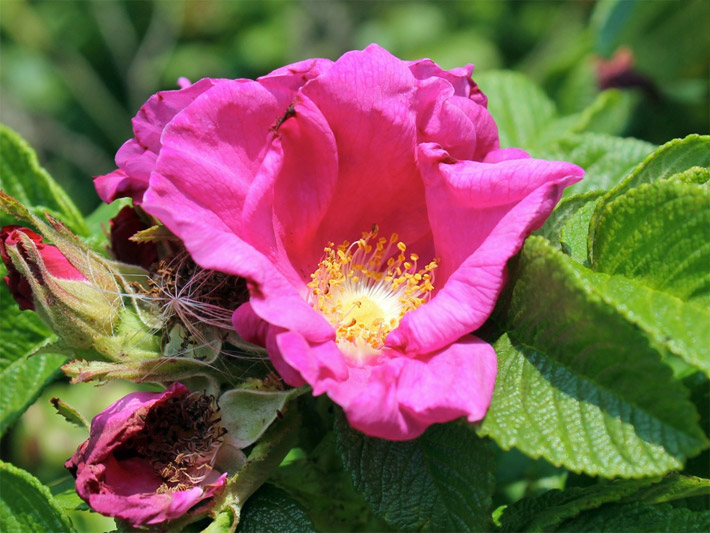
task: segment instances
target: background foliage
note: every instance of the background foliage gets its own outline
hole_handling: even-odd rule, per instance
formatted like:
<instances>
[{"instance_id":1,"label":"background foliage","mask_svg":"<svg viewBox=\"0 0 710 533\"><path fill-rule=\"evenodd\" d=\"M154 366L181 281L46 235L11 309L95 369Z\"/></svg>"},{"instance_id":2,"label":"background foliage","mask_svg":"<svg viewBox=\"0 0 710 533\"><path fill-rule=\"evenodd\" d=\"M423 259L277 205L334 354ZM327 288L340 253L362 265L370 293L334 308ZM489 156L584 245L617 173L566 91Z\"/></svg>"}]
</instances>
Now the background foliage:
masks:
<instances>
[{"instance_id":1,"label":"background foliage","mask_svg":"<svg viewBox=\"0 0 710 533\"><path fill-rule=\"evenodd\" d=\"M335 57L375 41L405 60L428 56L447 68L475 62L474 78L488 95L504 146L520 146L535 156L570 160L586 168L586 179L568 190L557 210L511 265L511 280L492 320L478 334L495 345L501 363L491 412L478 429L459 423L434 428L412 443L388 443L354 433L323 399L302 399L309 430L270 483L258 491L244 509L242 531L269 521L276 530L399 529L461 530L500 527L506 531L629 529L703 530L709 527L708 453L710 280L708 187L710 140L690 133L709 133L710 2L702 1L489 1L477 2L215 1L0 1L0 120L21 134L37 152L45 173L25 143L9 130L0 131L2 188L41 211L51 211L81 235L97 239L113 208L100 208L89 178L113 169L114 151L131 135L130 119L151 93L176 86L177 77L256 77L286 63L313 56ZM45 522L11 524L14 529L72 530L65 511L78 531L112 530L114 522L85 512L62 465L86 435L54 414L48 399L57 395L90 417L132 388L118 382L96 391L90 384L67 387L57 370L64 358L51 354L25 359L49 334L32 313L19 313L4 285L0 289L0 473L3 496L8 490L25 492ZM0 503L0 521L14 515L37 520L4 497ZM69 193L64 195L49 174Z\"/></svg>"}]
</instances>

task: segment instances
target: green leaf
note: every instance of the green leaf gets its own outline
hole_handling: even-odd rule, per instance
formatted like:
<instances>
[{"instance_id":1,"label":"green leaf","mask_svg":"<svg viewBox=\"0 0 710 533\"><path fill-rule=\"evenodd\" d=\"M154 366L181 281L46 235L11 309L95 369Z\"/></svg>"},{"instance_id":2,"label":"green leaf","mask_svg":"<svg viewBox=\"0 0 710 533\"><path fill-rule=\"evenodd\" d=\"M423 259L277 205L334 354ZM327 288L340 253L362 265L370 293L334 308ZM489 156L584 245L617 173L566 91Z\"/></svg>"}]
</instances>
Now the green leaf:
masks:
<instances>
[{"instance_id":1,"label":"green leaf","mask_svg":"<svg viewBox=\"0 0 710 533\"><path fill-rule=\"evenodd\" d=\"M697 413L687 397L687 391L675 381L648 336L604 300L604 292L586 269L539 237L529 237L518 263L511 273L512 288L509 302L504 305L498 316L509 332L494 343L499 359L499 370L491 406L481 428L482 434L491 436L504 449L515 447L533 457L543 457L555 465L591 475L637 477L660 474L681 468L685 459L696 454L709 444L697 423Z\"/></svg>"},{"instance_id":2,"label":"green leaf","mask_svg":"<svg viewBox=\"0 0 710 533\"><path fill-rule=\"evenodd\" d=\"M67 358L56 355L40 355L29 358L26 357L50 339L52 334L31 311L20 311L4 283L0 283L0 330L2 334L0 338L0 366L0 435L4 434L7 429L39 395L43 388L58 376L58 368Z\"/></svg>"},{"instance_id":3,"label":"green leaf","mask_svg":"<svg viewBox=\"0 0 710 533\"><path fill-rule=\"evenodd\" d=\"M631 321L640 325L659 343L690 364L710 375L710 300L710 188L694 183L683 183L690 174L686 172L668 180L636 187L606 203L603 209L598 209L592 222L596 229L591 246L591 265L594 270L610 275L614 288L610 292L611 297L619 302ZM700 174L692 170L696 177Z\"/></svg>"},{"instance_id":4,"label":"green leaf","mask_svg":"<svg viewBox=\"0 0 710 533\"><path fill-rule=\"evenodd\" d=\"M693 134L683 139L675 139L665 144L646 157L646 159L636 166L629 176L622 182L608 193L600 207L633 188L643 184L670 178L675 174L682 172L694 167L710 168L710 136Z\"/></svg>"},{"instance_id":5,"label":"green leaf","mask_svg":"<svg viewBox=\"0 0 710 533\"><path fill-rule=\"evenodd\" d=\"M565 190L567 195L596 190L606 190L619 184L626 175L645 157L654 149L654 145L646 142L631 138L621 138L607 135L592 133L570 135L560 140L554 145L555 157L574 163L585 169L584 179Z\"/></svg>"},{"instance_id":6,"label":"green leaf","mask_svg":"<svg viewBox=\"0 0 710 533\"><path fill-rule=\"evenodd\" d=\"M541 89L524 75L510 71L489 71L476 75L476 81L480 87L489 97L488 108L498 126L501 147L518 147L528 150L537 145L541 134L552 122L556 116L556 112L554 104Z\"/></svg>"},{"instance_id":7,"label":"green leaf","mask_svg":"<svg viewBox=\"0 0 710 533\"><path fill-rule=\"evenodd\" d=\"M344 471L341 461L336 451L336 435L331 430L307 457L301 457L281 465L271 481L278 486L288 491L306 510L318 531L382 531L387 530L385 523L373 514L361 495L355 491L348 473Z\"/></svg>"},{"instance_id":8,"label":"green leaf","mask_svg":"<svg viewBox=\"0 0 710 533\"><path fill-rule=\"evenodd\" d=\"M290 533L315 532L314 526L300 505L284 491L266 483L247 502L242 509L237 531L239 533Z\"/></svg>"},{"instance_id":9,"label":"green leaf","mask_svg":"<svg viewBox=\"0 0 710 533\"><path fill-rule=\"evenodd\" d=\"M81 214L71 200L62 189L39 164L36 154L19 135L4 125L0 124L0 189L12 196L27 206L36 215L41 216L46 212L65 223L76 233L82 235L88 235L88 229ZM18 222L5 213L0 213L0 225L14 224Z\"/></svg>"},{"instance_id":10,"label":"green leaf","mask_svg":"<svg viewBox=\"0 0 710 533\"><path fill-rule=\"evenodd\" d=\"M561 248L577 262L583 264L587 261L587 243L590 221L600 197L596 195L593 200L586 203L569 218L565 224L560 230L560 242Z\"/></svg>"},{"instance_id":11,"label":"green leaf","mask_svg":"<svg viewBox=\"0 0 710 533\"><path fill-rule=\"evenodd\" d=\"M648 486L633 495L630 499L652 504L669 502L674 500L698 497L705 497L710 495L710 480L692 476L686 476L677 474L673 474L668 476L658 483Z\"/></svg>"},{"instance_id":12,"label":"green leaf","mask_svg":"<svg viewBox=\"0 0 710 533\"><path fill-rule=\"evenodd\" d=\"M115 217L122 208L127 205L131 205L131 200L127 198L120 198L110 204L102 203L89 215L85 218L89 236L86 241L93 249L105 255L106 247L110 245L108 234L109 230L109 222L111 218Z\"/></svg>"},{"instance_id":13,"label":"green leaf","mask_svg":"<svg viewBox=\"0 0 710 533\"><path fill-rule=\"evenodd\" d=\"M630 91L625 91L614 89L608 89L599 93L593 102L576 116L571 131L578 133L591 132L614 135L620 134L624 129L637 102L638 98L636 94Z\"/></svg>"},{"instance_id":14,"label":"green leaf","mask_svg":"<svg viewBox=\"0 0 710 533\"><path fill-rule=\"evenodd\" d=\"M63 417L66 421L73 424L78 427L87 431L87 435L91 425L88 422L80 412L59 398L54 397L50 399L50 401L57 411L57 413Z\"/></svg>"},{"instance_id":15,"label":"green leaf","mask_svg":"<svg viewBox=\"0 0 710 533\"><path fill-rule=\"evenodd\" d=\"M508 507L504 510L500 520L502 532L537 531L552 531L563 521L576 516L586 510L597 508L607 502L616 502L635 493L657 480L653 478L638 480L619 480L609 483L595 485L583 488L571 488L563 491L559 490L552 490L534 498L526 498Z\"/></svg>"},{"instance_id":16,"label":"green leaf","mask_svg":"<svg viewBox=\"0 0 710 533\"><path fill-rule=\"evenodd\" d=\"M702 185L681 183L672 181L639 186L597 208L592 224L595 228L594 236L590 236L590 254L592 268L597 271L633 278L654 289L668 293L686 302L707 308L710 302L710 190Z\"/></svg>"},{"instance_id":17,"label":"green leaf","mask_svg":"<svg viewBox=\"0 0 710 533\"><path fill-rule=\"evenodd\" d=\"M24 533L32 531L43 531L55 533L74 532L72 525L52 496L48 488L27 472L17 468L10 464L0 461L0 485L3 497L0 501L0 529L7 533Z\"/></svg>"},{"instance_id":18,"label":"green leaf","mask_svg":"<svg viewBox=\"0 0 710 533\"><path fill-rule=\"evenodd\" d=\"M456 423L432 426L418 439L405 442L394 442L368 437L350 428L342 415L336 420L337 444L346 470L350 472L356 490L362 493L377 515L383 517L390 526L402 530L460 531L486 529L490 520L489 511L494 482L494 459L489 444L475 436L468 425Z\"/></svg>"},{"instance_id":19,"label":"green leaf","mask_svg":"<svg viewBox=\"0 0 710 533\"><path fill-rule=\"evenodd\" d=\"M590 283L596 285L596 290L604 302L616 309L628 322L637 326L654 342L710 376L710 327L710 310L703 306L693 304L662 290L656 290L639 281L618 275L610 276L606 274L586 271L586 276Z\"/></svg>"},{"instance_id":20,"label":"green leaf","mask_svg":"<svg viewBox=\"0 0 710 533\"><path fill-rule=\"evenodd\" d=\"M689 533L693 532L704 533L710 530L710 511L695 512L682 508L675 508L667 504L661 505L651 505L638 502L629 504L607 505L593 512L587 512L562 524L558 530L579 532L594 531L617 531L645 533L650 531L674 533L679 532Z\"/></svg>"},{"instance_id":21,"label":"green leaf","mask_svg":"<svg viewBox=\"0 0 710 533\"><path fill-rule=\"evenodd\" d=\"M601 191L592 191L575 195L562 200L548 218L545 223L540 229L536 230L533 234L542 236L555 245L562 247L561 244L561 230L570 224L570 219L576 215L581 209L590 204L595 205L604 193ZM585 251L586 249L586 239L587 233L585 230Z\"/></svg>"}]
</instances>

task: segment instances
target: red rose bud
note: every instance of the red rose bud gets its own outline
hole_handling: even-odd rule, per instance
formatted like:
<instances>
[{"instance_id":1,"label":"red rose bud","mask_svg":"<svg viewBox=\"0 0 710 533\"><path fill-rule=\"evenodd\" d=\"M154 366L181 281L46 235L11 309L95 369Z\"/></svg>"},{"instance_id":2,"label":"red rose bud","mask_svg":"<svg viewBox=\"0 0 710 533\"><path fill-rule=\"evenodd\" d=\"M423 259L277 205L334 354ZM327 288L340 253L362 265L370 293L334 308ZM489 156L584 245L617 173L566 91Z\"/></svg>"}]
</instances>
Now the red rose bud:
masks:
<instances>
[{"instance_id":1,"label":"red rose bud","mask_svg":"<svg viewBox=\"0 0 710 533\"><path fill-rule=\"evenodd\" d=\"M124 206L110 222L111 251L117 260L122 262L141 266L146 269L150 268L152 264L158 260L158 249L155 243L137 243L129 239L138 232L151 227L143 221L136 210L129 206Z\"/></svg>"},{"instance_id":2,"label":"red rose bud","mask_svg":"<svg viewBox=\"0 0 710 533\"><path fill-rule=\"evenodd\" d=\"M5 280L21 309L34 309L42 320L58 335L65 345L75 350L93 349L97 339L112 335L122 306L120 285L109 264L83 246L79 241L62 234L59 230L47 228L55 245L46 244L41 236L29 229L16 226L7 226L1 229L0 250L9 272Z\"/></svg>"},{"instance_id":3,"label":"red rose bud","mask_svg":"<svg viewBox=\"0 0 710 533\"><path fill-rule=\"evenodd\" d=\"M32 241L48 273L58 279L77 280L88 280L85 276L74 267L57 247L44 243L42 237L30 229L14 225L9 225L0 229L0 255L8 270L8 275L3 278L8 286L12 295L19 305L21 310L35 310L32 288L26 277L17 270L8 253L8 246L16 249L26 262L31 262L28 252L22 241L21 234ZM39 284L44 284L41 274L38 278ZM40 269L34 268L34 273L39 275Z\"/></svg>"}]
</instances>

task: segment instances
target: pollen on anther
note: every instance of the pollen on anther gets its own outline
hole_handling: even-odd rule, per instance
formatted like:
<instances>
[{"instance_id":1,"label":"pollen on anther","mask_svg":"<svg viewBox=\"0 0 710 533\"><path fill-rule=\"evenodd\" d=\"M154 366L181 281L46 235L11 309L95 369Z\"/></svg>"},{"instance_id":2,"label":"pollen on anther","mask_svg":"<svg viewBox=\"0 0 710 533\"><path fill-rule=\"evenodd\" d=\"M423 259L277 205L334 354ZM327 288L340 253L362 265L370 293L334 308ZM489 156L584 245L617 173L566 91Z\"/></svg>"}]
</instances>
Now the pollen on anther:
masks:
<instances>
[{"instance_id":1,"label":"pollen on anther","mask_svg":"<svg viewBox=\"0 0 710 533\"><path fill-rule=\"evenodd\" d=\"M336 247L330 242L324 249L324 256L308 284L311 294L308 301L335 327L337 340L341 347L359 353L376 353L383 348L385 339L389 332L396 328L404 315L422 305L429 299L434 288L432 275L440 260L434 259L422 268L417 269L418 254L411 253L408 260L404 253L408 248L395 232L389 239L378 236L379 228L374 224L372 231L364 232L361 238L351 244L346 242ZM348 343L349 348L342 343Z\"/></svg>"}]
</instances>

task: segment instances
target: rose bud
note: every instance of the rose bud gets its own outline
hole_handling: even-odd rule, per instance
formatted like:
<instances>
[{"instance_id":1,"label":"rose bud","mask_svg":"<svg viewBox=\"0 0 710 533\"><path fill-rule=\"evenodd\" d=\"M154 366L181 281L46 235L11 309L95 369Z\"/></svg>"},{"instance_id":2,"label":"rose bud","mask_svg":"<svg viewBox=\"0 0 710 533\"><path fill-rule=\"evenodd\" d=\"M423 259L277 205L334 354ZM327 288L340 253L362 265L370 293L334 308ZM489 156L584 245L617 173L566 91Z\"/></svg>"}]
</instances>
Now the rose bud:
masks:
<instances>
[{"instance_id":1,"label":"rose bud","mask_svg":"<svg viewBox=\"0 0 710 533\"><path fill-rule=\"evenodd\" d=\"M96 337L110 335L121 307L118 285L106 266L100 261L92 261L92 256L79 249L71 250L67 240L63 245L63 250L43 242L43 237L29 229L17 226L5 226L0 231L0 252L9 272L5 280L21 309L35 310L60 338L73 348L80 349L91 348Z\"/></svg>"},{"instance_id":2,"label":"rose bud","mask_svg":"<svg viewBox=\"0 0 710 533\"><path fill-rule=\"evenodd\" d=\"M23 246L20 237L21 233L27 236L35 245L41 257L48 272L55 278L75 280L86 280L86 277L77 270L56 247L43 242L43 238L32 230L15 225L11 225L0 228L0 255L8 270L8 275L3 278L9 288L12 295L19 305L21 310L35 310L32 290L28 281L15 267L11 260L7 250L7 246L18 246L22 255Z\"/></svg>"},{"instance_id":3,"label":"rose bud","mask_svg":"<svg viewBox=\"0 0 710 533\"><path fill-rule=\"evenodd\" d=\"M219 410L213 397L197 392L192 393L182 384L174 383L162 393L138 392L127 395L97 415L92 422L89 438L64 465L75 475L77 492L94 511L129 523L132 528L163 523L181 517L202 502L193 512L200 513L209 511L212 497L224 488L228 474L215 470L215 466L224 456L231 462L230 469L243 464L245 455L226 442L227 432L220 424Z\"/></svg>"}]
</instances>

